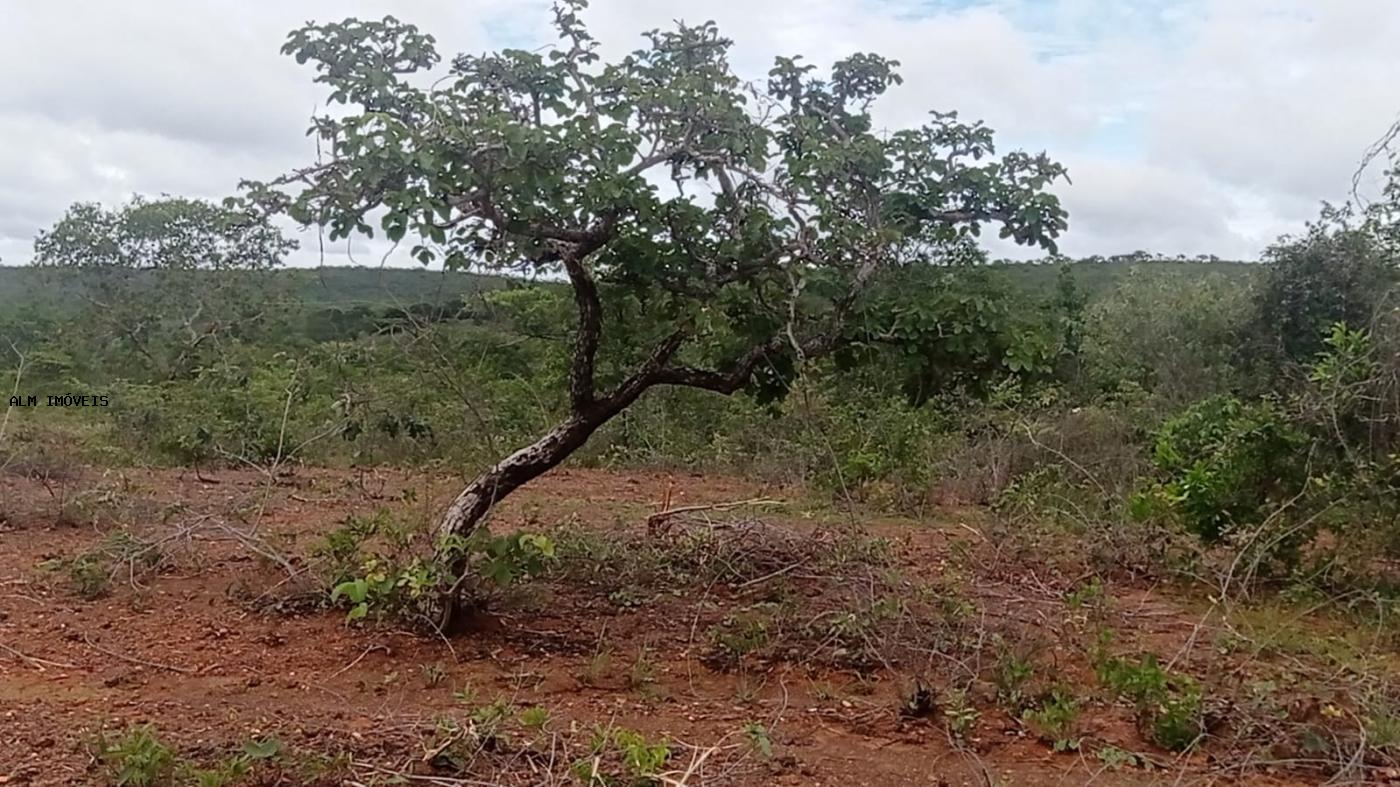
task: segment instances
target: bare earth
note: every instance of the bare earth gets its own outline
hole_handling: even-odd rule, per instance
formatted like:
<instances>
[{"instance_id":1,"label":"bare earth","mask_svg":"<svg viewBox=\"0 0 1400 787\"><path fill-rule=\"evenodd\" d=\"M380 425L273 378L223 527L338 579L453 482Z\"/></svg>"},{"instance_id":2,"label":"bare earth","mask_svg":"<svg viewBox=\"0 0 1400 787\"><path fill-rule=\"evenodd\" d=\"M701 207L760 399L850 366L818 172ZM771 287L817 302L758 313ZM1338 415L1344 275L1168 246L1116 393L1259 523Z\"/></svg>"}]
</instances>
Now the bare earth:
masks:
<instances>
[{"instance_id":1,"label":"bare earth","mask_svg":"<svg viewBox=\"0 0 1400 787\"><path fill-rule=\"evenodd\" d=\"M1285 765L1237 771L1216 751L1179 756L1144 741L1128 709L1105 701L1086 710L1079 732L1089 746L1058 754L987 697L969 734L957 740L937 714L919 718L900 712L916 669L853 670L797 652L725 670L711 663L706 633L763 586L689 589L625 605L553 579L520 604L507 604L450 640L379 625L347 626L342 610L296 607L270 610L317 541L350 515L388 507L409 516L427 516L453 488L447 479L428 485L420 475L301 468L274 483L254 471L183 472L158 470L89 471L60 483L1 476L0 519L0 785L104 784L110 778L91 754L95 734L150 722L166 744L186 758L214 760L249 740L274 734L288 751L348 755L340 775L318 777L289 768L259 771L262 784L389 783L395 773L423 784L568 783L567 762L587 758L589 730L609 723L671 741L675 784L801 785L1309 784L1321 779ZM868 531L894 540L899 571L934 580L956 559L973 572L965 590L978 621L1018 625L1043 637L1036 661L1092 693L1092 672L1061 644L1087 631L1083 612L1063 602L1077 580L1047 567L990 558L974 513L946 510L917 520L858 516ZM494 530L541 529L569 520L604 534L640 534L646 516L669 500L671 507L769 497L790 502L762 522L799 531L841 526L843 514L813 507L801 490L764 488L737 478L569 469L551 474L513 496L492 521ZM1145 581L1109 584L1102 620L1129 641L1208 671L1214 659L1198 607ZM67 575L51 566L101 544L114 525L61 514L63 500L94 489L112 490L104 504L134 519L131 531L159 544L166 562L153 574L116 571L109 594L89 602L75 595ZM432 763L437 718L464 716L499 697L517 708L546 707L551 731L508 751L487 752L463 774L443 775ZM1092 752L1109 744L1156 764L1113 768ZM743 732L755 723L767 731L772 752L761 752ZM284 566L257 553L259 545L292 561ZM633 674L640 660L652 665L643 686ZM787 576L801 592L801 573Z\"/></svg>"}]
</instances>

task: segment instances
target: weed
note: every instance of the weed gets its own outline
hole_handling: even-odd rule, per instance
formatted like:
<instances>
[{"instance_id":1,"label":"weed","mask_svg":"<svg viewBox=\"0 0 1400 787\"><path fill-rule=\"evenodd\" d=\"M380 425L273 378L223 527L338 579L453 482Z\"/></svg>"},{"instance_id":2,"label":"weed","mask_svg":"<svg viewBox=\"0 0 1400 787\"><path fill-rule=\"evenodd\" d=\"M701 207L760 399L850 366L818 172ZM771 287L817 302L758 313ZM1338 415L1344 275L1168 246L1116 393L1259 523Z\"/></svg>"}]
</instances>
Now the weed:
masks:
<instances>
[{"instance_id":1,"label":"weed","mask_svg":"<svg viewBox=\"0 0 1400 787\"><path fill-rule=\"evenodd\" d=\"M482 706L472 713L471 719L475 736L484 743L497 741L503 738L505 724L515 713L514 708L505 698L499 698L489 705Z\"/></svg>"},{"instance_id":2,"label":"weed","mask_svg":"<svg viewBox=\"0 0 1400 787\"><path fill-rule=\"evenodd\" d=\"M527 729L543 732L549 724L551 716L548 710L541 706L534 706L520 711L518 718L521 725Z\"/></svg>"},{"instance_id":3,"label":"weed","mask_svg":"<svg viewBox=\"0 0 1400 787\"><path fill-rule=\"evenodd\" d=\"M949 732L958 739L965 739L975 726L979 713L970 702L966 690L955 688L946 692L942 709Z\"/></svg>"},{"instance_id":4,"label":"weed","mask_svg":"<svg viewBox=\"0 0 1400 787\"><path fill-rule=\"evenodd\" d=\"M585 685L595 688L602 687L611 673L612 663L612 654L610 649L600 648L591 656L580 677L580 681Z\"/></svg>"},{"instance_id":5,"label":"weed","mask_svg":"<svg viewBox=\"0 0 1400 787\"><path fill-rule=\"evenodd\" d=\"M474 687L469 682L453 693L453 699L458 703L464 705L474 705L477 698L477 693Z\"/></svg>"},{"instance_id":6,"label":"weed","mask_svg":"<svg viewBox=\"0 0 1400 787\"><path fill-rule=\"evenodd\" d=\"M1139 755L1111 745L1105 745L1096 752L1096 756L1108 769L1116 771L1126 767L1136 768L1145 766L1147 761Z\"/></svg>"},{"instance_id":7,"label":"weed","mask_svg":"<svg viewBox=\"0 0 1400 787\"><path fill-rule=\"evenodd\" d=\"M773 743L768 729L758 722L749 722L744 726L743 731L745 737L754 750L764 760L771 759L773 752Z\"/></svg>"},{"instance_id":8,"label":"weed","mask_svg":"<svg viewBox=\"0 0 1400 787\"><path fill-rule=\"evenodd\" d=\"M715 648L717 657L723 662L734 665L740 664L745 657L765 646L769 640L769 618L760 612L747 611L728 616L720 623L710 629L709 638Z\"/></svg>"},{"instance_id":9,"label":"weed","mask_svg":"<svg viewBox=\"0 0 1400 787\"><path fill-rule=\"evenodd\" d=\"M1095 666L1099 681L1116 695L1127 698L1139 706L1146 706L1157 702L1164 698L1168 691L1168 680L1166 672L1160 667L1154 654L1147 654L1138 662L1115 657L1099 659Z\"/></svg>"},{"instance_id":10,"label":"weed","mask_svg":"<svg viewBox=\"0 0 1400 787\"><path fill-rule=\"evenodd\" d=\"M625 729L619 729L614 732L613 737L614 744L620 749L624 765L632 774L640 779L649 779L659 772L671 755L669 744L663 741L656 742L647 740L641 733Z\"/></svg>"},{"instance_id":11,"label":"weed","mask_svg":"<svg viewBox=\"0 0 1400 787\"><path fill-rule=\"evenodd\" d=\"M628 676L628 684L631 689L637 691L649 692L656 682L656 669L653 649L645 644L639 648L636 660L634 661Z\"/></svg>"},{"instance_id":12,"label":"weed","mask_svg":"<svg viewBox=\"0 0 1400 787\"><path fill-rule=\"evenodd\" d=\"M757 702L763 683L752 680L750 676L742 673L735 686L733 701L735 705L746 706Z\"/></svg>"},{"instance_id":13,"label":"weed","mask_svg":"<svg viewBox=\"0 0 1400 787\"><path fill-rule=\"evenodd\" d=\"M1204 732L1202 717L1202 691L1197 683L1186 676L1170 674L1160 666L1155 654L1147 654L1137 661L1108 655L1107 647L1111 639L1111 631L1101 635L1095 658L1095 669L1100 682L1117 696L1133 701L1140 724L1153 741L1168 749L1183 751L1195 745Z\"/></svg>"},{"instance_id":14,"label":"weed","mask_svg":"<svg viewBox=\"0 0 1400 787\"><path fill-rule=\"evenodd\" d=\"M671 756L670 745L664 741L650 741L640 732L623 728L596 728L592 737L590 748L592 759L577 760L572 767L573 774L587 785L636 785L640 787L649 787L660 784L657 775ZM611 773L605 760L620 760L621 773Z\"/></svg>"},{"instance_id":15,"label":"weed","mask_svg":"<svg viewBox=\"0 0 1400 787\"><path fill-rule=\"evenodd\" d=\"M426 687L433 688L444 682L447 677L447 672L444 666L439 662L434 662L420 666L423 680Z\"/></svg>"},{"instance_id":16,"label":"weed","mask_svg":"<svg viewBox=\"0 0 1400 787\"><path fill-rule=\"evenodd\" d=\"M278 738L272 736L258 740L252 740L245 743L240 753L224 760L211 768L201 768L186 764L181 765L181 782L191 781L199 787L226 787L244 782L259 762L276 760L283 752L283 746Z\"/></svg>"},{"instance_id":17,"label":"weed","mask_svg":"<svg viewBox=\"0 0 1400 787\"><path fill-rule=\"evenodd\" d=\"M151 787L166 783L171 779L176 767L175 753L157 739L152 727L146 725L130 729L113 742L99 736L96 747L97 757L105 766L114 783L120 787Z\"/></svg>"},{"instance_id":18,"label":"weed","mask_svg":"<svg viewBox=\"0 0 1400 787\"><path fill-rule=\"evenodd\" d=\"M326 560L328 565L327 574L332 586L352 580L356 575L356 569L366 560L362 550L364 542L376 534L389 517L388 511L382 509L371 517L350 516L339 526L328 533L312 550L312 555Z\"/></svg>"},{"instance_id":19,"label":"weed","mask_svg":"<svg viewBox=\"0 0 1400 787\"><path fill-rule=\"evenodd\" d=\"M319 783L323 781L335 783L339 783L344 781L353 762L353 757L347 753L326 754L317 752L313 752L298 757L297 769L307 783Z\"/></svg>"},{"instance_id":20,"label":"weed","mask_svg":"<svg viewBox=\"0 0 1400 787\"><path fill-rule=\"evenodd\" d=\"M1014 651L1003 643L998 644L998 658L994 679L998 701L1003 705L1014 710L1021 710L1026 702L1025 688L1036 672L1030 656Z\"/></svg>"},{"instance_id":21,"label":"weed","mask_svg":"<svg viewBox=\"0 0 1400 787\"><path fill-rule=\"evenodd\" d=\"M110 571L98 556L88 553L68 561L66 569L69 581L75 594L84 601L92 601L106 596L110 591Z\"/></svg>"},{"instance_id":22,"label":"weed","mask_svg":"<svg viewBox=\"0 0 1400 787\"><path fill-rule=\"evenodd\" d=\"M1080 741L1076 735L1077 723L1080 711L1078 701L1067 689L1057 687L1035 707L1025 710L1021 717L1035 735L1051 745L1057 753L1077 749Z\"/></svg>"},{"instance_id":23,"label":"weed","mask_svg":"<svg viewBox=\"0 0 1400 787\"><path fill-rule=\"evenodd\" d=\"M1195 746L1204 734L1202 718L1202 695L1200 689L1193 681L1175 689L1156 706L1150 715L1151 737L1158 744L1174 751L1184 751Z\"/></svg>"},{"instance_id":24,"label":"weed","mask_svg":"<svg viewBox=\"0 0 1400 787\"><path fill-rule=\"evenodd\" d=\"M281 755L284 749L283 745L277 737L269 736L259 740L253 740L245 743L241 757L249 761L272 760Z\"/></svg>"},{"instance_id":25,"label":"weed","mask_svg":"<svg viewBox=\"0 0 1400 787\"><path fill-rule=\"evenodd\" d=\"M644 606L650 597L639 587L628 585L608 593L608 600L615 605L624 609L635 609Z\"/></svg>"},{"instance_id":26,"label":"weed","mask_svg":"<svg viewBox=\"0 0 1400 787\"><path fill-rule=\"evenodd\" d=\"M1099 577L1095 576L1091 581L1066 593L1064 599L1066 605L1072 609L1088 608L1095 607L1102 602L1104 595L1104 587Z\"/></svg>"},{"instance_id":27,"label":"weed","mask_svg":"<svg viewBox=\"0 0 1400 787\"><path fill-rule=\"evenodd\" d=\"M1400 718L1393 714L1381 711L1374 711L1365 718L1365 730L1367 742L1374 748L1383 751L1389 751L1400 749Z\"/></svg>"},{"instance_id":28,"label":"weed","mask_svg":"<svg viewBox=\"0 0 1400 787\"><path fill-rule=\"evenodd\" d=\"M894 553L894 543L887 538L867 536L855 530L845 530L834 544L827 561L833 568L855 565L886 565L892 562Z\"/></svg>"},{"instance_id":29,"label":"weed","mask_svg":"<svg viewBox=\"0 0 1400 787\"><path fill-rule=\"evenodd\" d=\"M438 769L460 773L465 771L488 739L481 738L474 727L465 727L455 719L443 716L437 720L431 741L426 744L427 754L424 759Z\"/></svg>"},{"instance_id":30,"label":"weed","mask_svg":"<svg viewBox=\"0 0 1400 787\"><path fill-rule=\"evenodd\" d=\"M198 787L231 787L247 777L247 765L236 759L231 759L212 768L188 768L180 775Z\"/></svg>"}]
</instances>

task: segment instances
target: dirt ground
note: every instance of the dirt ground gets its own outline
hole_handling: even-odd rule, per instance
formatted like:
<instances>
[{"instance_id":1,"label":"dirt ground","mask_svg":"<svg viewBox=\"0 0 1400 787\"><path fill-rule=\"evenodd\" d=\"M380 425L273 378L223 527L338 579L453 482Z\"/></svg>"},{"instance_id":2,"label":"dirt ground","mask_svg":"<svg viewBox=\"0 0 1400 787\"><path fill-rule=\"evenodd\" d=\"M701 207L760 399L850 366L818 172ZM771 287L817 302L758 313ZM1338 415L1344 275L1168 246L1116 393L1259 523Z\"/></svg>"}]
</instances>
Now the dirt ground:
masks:
<instances>
[{"instance_id":1,"label":"dirt ground","mask_svg":"<svg viewBox=\"0 0 1400 787\"><path fill-rule=\"evenodd\" d=\"M287 751L341 756L334 777L287 768L260 771L262 783L578 784L559 763L588 758L589 729L622 726L671 745L670 783L768 785L1310 784L1322 779L1282 763L1241 769L1207 752L1181 756L1143 740L1129 710L1105 702L1084 715L1079 751L1057 752L992 702L982 703L971 730L956 738L937 714L914 716L901 709L922 674L937 685L938 663L855 670L799 652L733 669L714 666L704 632L739 607L756 583L661 592L639 603L616 603L566 582L546 580L523 606L506 604L451 639L400 630L392 624L348 625L343 610L267 604L282 598L315 542L349 516L386 508L426 517L451 490L452 481L407 474L301 468L274 483L257 471L89 470L69 479L0 478L0 785L104 785L112 777L93 756L95 736L147 723L181 756L206 761L273 734ZM788 501L762 520L800 533L856 524L895 543L898 570L935 581L970 547L976 580L967 587L975 621L1011 621L1044 638L1037 660L1087 692L1093 676L1067 647L1068 633L1085 627L1064 598L1079 579L1023 563L998 564L976 556L984 539L974 512L945 511L917 520L844 513L813 504L799 489L764 488L740 478L562 469L519 492L494 516L493 530L536 529L568 521L606 537L640 531L647 514L660 508L764 498ZM1212 661L1198 606L1145 583L1110 584L1101 615L1117 632L1188 664ZM549 724L528 742L486 753L462 772L447 775L433 765L443 720L500 699L515 708L547 708ZM110 539L117 520L168 556L156 571L138 572L141 553L111 570L109 592L88 601L75 594L69 575L54 568ZM1093 753L1107 746L1143 756L1126 766ZM801 572L784 570L800 590Z\"/></svg>"}]
</instances>

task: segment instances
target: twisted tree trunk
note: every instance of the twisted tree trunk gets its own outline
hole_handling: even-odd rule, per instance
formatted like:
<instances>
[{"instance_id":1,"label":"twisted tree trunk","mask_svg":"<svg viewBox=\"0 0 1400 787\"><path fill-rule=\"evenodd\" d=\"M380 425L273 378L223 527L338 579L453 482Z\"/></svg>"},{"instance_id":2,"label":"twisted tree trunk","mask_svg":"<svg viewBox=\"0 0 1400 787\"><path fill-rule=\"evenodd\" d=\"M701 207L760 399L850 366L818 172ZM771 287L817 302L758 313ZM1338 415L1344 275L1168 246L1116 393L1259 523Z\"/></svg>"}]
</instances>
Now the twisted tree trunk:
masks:
<instances>
[{"instance_id":1,"label":"twisted tree trunk","mask_svg":"<svg viewBox=\"0 0 1400 787\"><path fill-rule=\"evenodd\" d=\"M594 431L605 422L606 418L589 418L572 415L535 442L518 450L480 474L460 492L444 512L436 528L436 536L439 541L448 536L469 536L495 504L521 486L558 465L574 451L583 445Z\"/></svg>"},{"instance_id":2,"label":"twisted tree trunk","mask_svg":"<svg viewBox=\"0 0 1400 787\"><path fill-rule=\"evenodd\" d=\"M436 543L440 545L438 558L448 566L455 583L442 600L437 623L446 632L451 626L459 605L459 586L468 568L466 555L459 550L444 550L442 545L448 536L470 537L484 522L491 509L500 501L520 487L557 466L584 444L595 431L624 408L612 402L605 402L579 413L573 413L533 443L516 451L481 473L458 494L445 510L435 529Z\"/></svg>"}]
</instances>

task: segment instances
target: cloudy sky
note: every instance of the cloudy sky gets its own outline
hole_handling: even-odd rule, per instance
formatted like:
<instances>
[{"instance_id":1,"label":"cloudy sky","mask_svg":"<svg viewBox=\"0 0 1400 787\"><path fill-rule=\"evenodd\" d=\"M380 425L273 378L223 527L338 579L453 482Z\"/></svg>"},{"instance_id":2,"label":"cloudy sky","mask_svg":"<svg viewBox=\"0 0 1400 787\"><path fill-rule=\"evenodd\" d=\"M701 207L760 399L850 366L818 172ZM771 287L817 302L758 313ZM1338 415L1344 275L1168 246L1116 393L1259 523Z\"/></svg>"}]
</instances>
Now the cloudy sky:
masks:
<instances>
[{"instance_id":1,"label":"cloudy sky","mask_svg":"<svg viewBox=\"0 0 1400 787\"><path fill-rule=\"evenodd\" d=\"M1314 216L1320 201L1345 199L1358 158L1400 112L1400 3L1391 0L612 0L593 0L587 19L609 55L635 48L642 30L711 17L736 41L736 66L760 77L775 54L800 54L821 63L855 51L875 51L900 60L905 81L879 108L880 122L891 128L918 122L929 109L953 109L995 127L1004 146L1048 151L1068 165L1074 184L1060 187L1072 223L1061 248L1072 255L1146 250L1252 259L1270 241ZM314 158L314 147L303 131L322 98L309 69L277 53L286 32L306 21L393 14L436 35L444 55L509 46L535 48L550 43L548 0L393 0L238 2L231 0L125 0L121 3L0 0L0 258L9 265L28 261L33 237L75 200L117 203L136 193L223 197L244 177L268 177ZM328 251L327 264L379 262L382 245L361 242ZM307 250L295 262L315 265L318 257Z\"/></svg>"}]
</instances>

